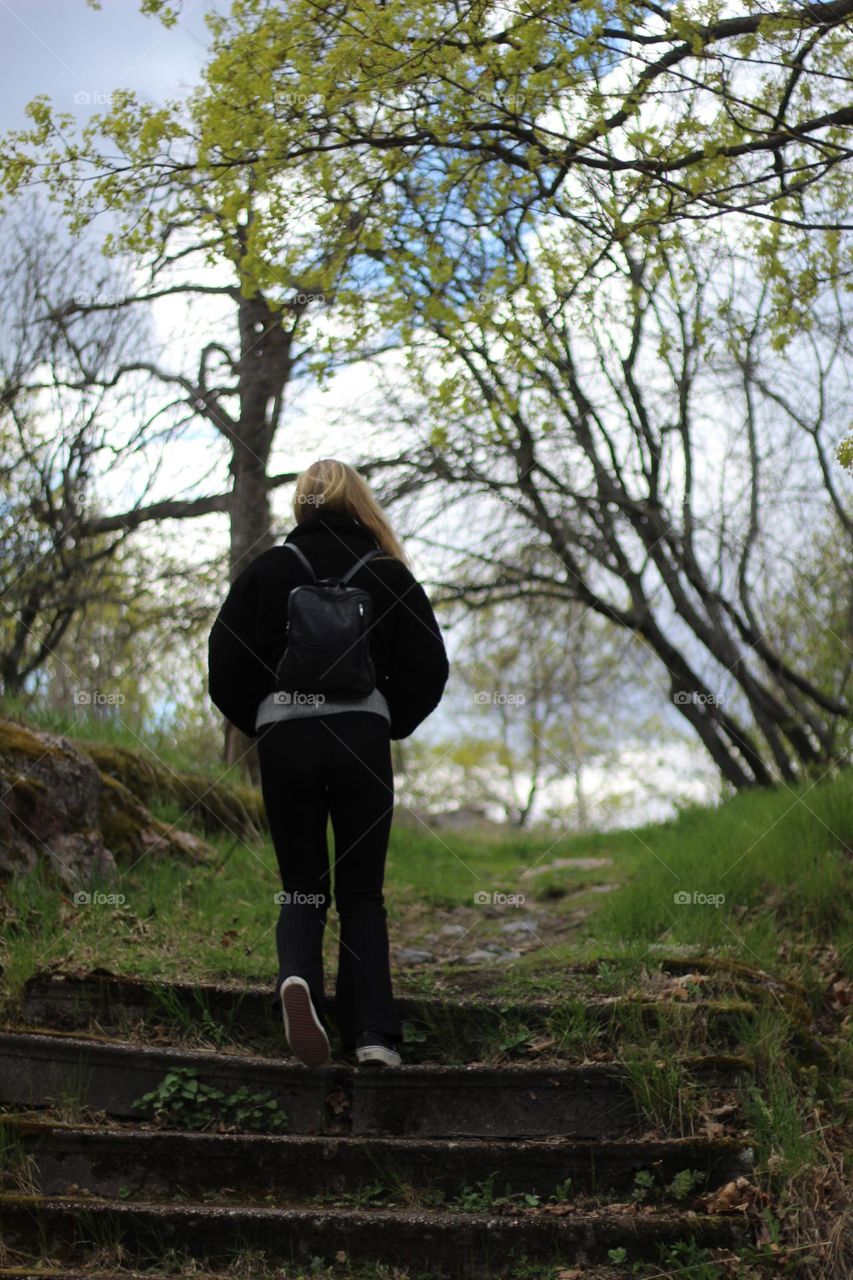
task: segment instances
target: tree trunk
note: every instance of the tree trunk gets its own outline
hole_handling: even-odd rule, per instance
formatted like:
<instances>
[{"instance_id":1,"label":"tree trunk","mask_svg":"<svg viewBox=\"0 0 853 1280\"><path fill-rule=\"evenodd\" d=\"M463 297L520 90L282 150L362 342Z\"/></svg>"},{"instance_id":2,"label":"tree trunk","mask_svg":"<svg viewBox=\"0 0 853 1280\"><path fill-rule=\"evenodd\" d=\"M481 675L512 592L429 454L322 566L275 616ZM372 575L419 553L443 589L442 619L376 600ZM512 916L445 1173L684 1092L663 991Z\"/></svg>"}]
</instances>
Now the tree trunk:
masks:
<instances>
[{"instance_id":1,"label":"tree trunk","mask_svg":"<svg viewBox=\"0 0 853 1280\"><path fill-rule=\"evenodd\" d=\"M229 508L231 534L230 557L230 578L232 582L251 562L274 544L269 496L268 462L283 395L291 373L290 351L292 333L283 328L280 315L271 310L262 296L240 300L239 309L241 355L236 367L239 379L240 413L234 436L231 470L233 480ZM240 765L255 785L260 785L260 771L255 742L234 726L227 723L224 753L226 765Z\"/></svg>"}]
</instances>

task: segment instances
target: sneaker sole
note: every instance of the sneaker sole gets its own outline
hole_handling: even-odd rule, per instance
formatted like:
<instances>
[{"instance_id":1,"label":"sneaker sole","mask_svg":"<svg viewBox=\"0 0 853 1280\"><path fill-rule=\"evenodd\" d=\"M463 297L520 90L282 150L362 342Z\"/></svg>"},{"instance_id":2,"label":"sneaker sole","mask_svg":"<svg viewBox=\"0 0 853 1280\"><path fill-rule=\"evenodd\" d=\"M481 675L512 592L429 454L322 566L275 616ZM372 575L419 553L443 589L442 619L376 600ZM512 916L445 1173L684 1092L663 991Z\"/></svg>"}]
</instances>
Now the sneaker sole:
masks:
<instances>
[{"instance_id":1,"label":"sneaker sole","mask_svg":"<svg viewBox=\"0 0 853 1280\"><path fill-rule=\"evenodd\" d=\"M286 1038L293 1053L304 1065L313 1067L325 1065L330 1059L330 1048L328 1038L322 1026L318 1022L307 984L302 979L294 980L287 979L281 988L281 1002Z\"/></svg>"},{"instance_id":2,"label":"sneaker sole","mask_svg":"<svg viewBox=\"0 0 853 1280\"><path fill-rule=\"evenodd\" d=\"M359 1065L382 1065L392 1067L399 1067L402 1062L400 1054L395 1051L380 1045L363 1047L356 1050L356 1057Z\"/></svg>"}]
</instances>

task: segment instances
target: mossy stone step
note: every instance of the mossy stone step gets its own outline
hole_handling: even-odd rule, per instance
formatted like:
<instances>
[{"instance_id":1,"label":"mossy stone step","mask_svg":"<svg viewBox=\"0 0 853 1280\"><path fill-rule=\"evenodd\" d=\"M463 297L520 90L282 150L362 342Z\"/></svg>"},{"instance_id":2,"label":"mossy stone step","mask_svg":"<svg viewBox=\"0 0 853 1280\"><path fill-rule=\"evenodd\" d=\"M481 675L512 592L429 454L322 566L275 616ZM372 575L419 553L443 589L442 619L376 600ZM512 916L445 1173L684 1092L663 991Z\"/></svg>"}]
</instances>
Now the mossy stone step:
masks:
<instances>
[{"instance_id":1,"label":"mossy stone step","mask_svg":"<svg viewBox=\"0 0 853 1280\"><path fill-rule=\"evenodd\" d=\"M166 1271L162 1260L157 1270L146 1269L144 1273L128 1268L111 1267L106 1270L101 1260L79 1263L77 1269L44 1268L40 1265L0 1267L0 1280L189 1280L235 1280L235 1271L215 1271L207 1267L201 1277L192 1259L181 1269L179 1260L175 1262L170 1270ZM636 1273L629 1267L622 1268L610 1264L583 1268L581 1280L636 1280ZM342 1280L376 1280L376 1269L370 1266L354 1270L345 1263L334 1273ZM291 1280L278 1266L263 1270L253 1267L252 1280ZM525 1280L555 1280L555 1268L546 1264L535 1271L525 1269ZM649 1263L647 1273L652 1272L648 1280L663 1280L655 1263ZM397 1280L420 1280L413 1271L397 1272ZM298 1274L303 1277L307 1274L302 1268Z\"/></svg>"},{"instance_id":2,"label":"mossy stone step","mask_svg":"<svg viewBox=\"0 0 853 1280\"><path fill-rule=\"evenodd\" d=\"M596 995L580 991L559 1002L544 1000L504 1000L398 997L395 1002L400 1019L420 1029L425 1039L406 1046L409 1058L419 1060L440 1056L455 1058L482 1050L483 1045L499 1041L503 1029L526 1027L533 1037L561 1023L603 1030L653 1031L660 1027L695 1028L707 1044L730 1045L737 1039L742 1022L755 1014L751 1002L735 998L676 1000ZM96 1025L106 1030L125 1030L134 1026L165 1027L208 1038L214 1033L261 1044L282 1037L280 1013L268 987L206 983L156 983L104 973L77 975L55 972L35 975L24 985L22 1013L29 1026L78 1031ZM327 997L329 1016L335 1020L335 999L333 993Z\"/></svg>"},{"instance_id":3,"label":"mossy stone step","mask_svg":"<svg viewBox=\"0 0 853 1280\"><path fill-rule=\"evenodd\" d=\"M745 1240L746 1230L742 1215L712 1215L642 1210L508 1216L496 1214L333 1209L282 1209L116 1203L102 1200L4 1194L0 1196L0 1226L5 1243L14 1250L42 1250L71 1264L97 1240L119 1242L125 1262L158 1265L165 1250L176 1249L213 1266L225 1264L240 1250L254 1249L279 1262L308 1261L315 1256L331 1259L342 1249L353 1263L370 1262L408 1268L433 1280L468 1280L472 1277L510 1277L516 1274L520 1257L571 1265L606 1261L610 1249L625 1249L630 1261L657 1258L659 1246L689 1240L707 1247L732 1247Z\"/></svg>"},{"instance_id":4,"label":"mossy stone step","mask_svg":"<svg viewBox=\"0 0 853 1280\"><path fill-rule=\"evenodd\" d=\"M599 1139L627 1136L640 1117L624 1070L598 1062L579 1066L404 1066L393 1069L352 1067L334 1064L314 1070L270 1058L196 1050L130 1045L100 1037L82 1037L61 1033L4 1032L0 1034L0 1103L21 1107L55 1107L70 1096L77 1104L115 1117L140 1119L145 1114L133 1105L143 1095L159 1087L168 1073L178 1068L194 1069L202 1080L229 1095L244 1085L269 1096L286 1114L290 1132L494 1137L557 1136ZM719 1057L693 1062L692 1077L705 1086L737 1087L747 1066L742 1060Z\"/></svg>"},{"instance_id":5,"label":"mossy stone step","mask_svg":"<svg viewBox=\"0 0 853 1280\"><path fill-rule=\"evenodd\" d=\"M591 1138L623 1136L637 1120L631 1093L619 1072L600 1064L552 1069L537 1067L468 1068L404 1066L393 1070L332 1065L314 1070L273 1059L203 1051L132 1046L100 1038L83 1038L63 1034L1 1033L0 1038L0 1102L21 1106L56 1105L63 1097L74 1096L91 1109L126 1118L143 1117L133 1102L160 1085L167 1073L177 1067L194 1068L205 1082L230 1094L243 1085L268 1094L286 1114L290 1132L350 1131L356 1134L417 1134L425 1136L533 1136L558 1134Z\"/></svg>"},{"instance_id":6,"label":"mossy stone step","mask_svg":"<svg viewBox=\"0 0 853 1280\"><path fill-rule=\"evenodd\" d=\"M68 1195L80 1188L99 1196L183 1194L197 1196L226 1187L238 1188L247 1199L269 1193L291 1197L350 1194L377 1184L443 1192L449 1196L494 1174L496 1188L548 1197L570 1178L570 1193L612 1194L632 1188L637 1172L648 1172L661 1190L686 1169L701 1175L703 1191L752 1173L752 1151L737 1139L688 1139L597 1141L525 1139L508 1140L286 1135L244 1135L76 1126L6 1118L4 1127L20 1156L33 1159L29 1167L34 1186L45 1195Z\"/></svg>"}]
</instances>

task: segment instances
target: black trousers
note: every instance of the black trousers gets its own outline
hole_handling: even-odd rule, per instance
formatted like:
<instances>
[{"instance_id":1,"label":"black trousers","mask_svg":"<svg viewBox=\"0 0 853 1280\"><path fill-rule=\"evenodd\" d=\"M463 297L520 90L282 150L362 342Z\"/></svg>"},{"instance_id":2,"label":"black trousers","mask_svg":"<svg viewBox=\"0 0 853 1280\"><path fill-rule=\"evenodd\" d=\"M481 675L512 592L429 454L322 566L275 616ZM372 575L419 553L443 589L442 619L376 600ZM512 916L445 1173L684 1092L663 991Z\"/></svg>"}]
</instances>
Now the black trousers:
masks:
<instances>
[{"instance_id":1,"label":"black trousers","mask_svg":"<svg viewBox=\"0 0 853 1280\"><path fill-rule=\"evenodd\" d=\"M318 1015L329 1031L323 980L322 945L332 893L340 922L335 1010L342 1049L352 1050L357 1035L368 1029L400 1042L403 1033L393 1003L386 910L383 897L384 869L395 801L388 721L371 712L349 711L276 722L261 728L257 740L263 797L283 886L276 935L279 967L275 997L285 977L298 975L308 983ZM330 879L327 822L330 817L334 835L334 884Z\"/></svg>"}]
</instances>

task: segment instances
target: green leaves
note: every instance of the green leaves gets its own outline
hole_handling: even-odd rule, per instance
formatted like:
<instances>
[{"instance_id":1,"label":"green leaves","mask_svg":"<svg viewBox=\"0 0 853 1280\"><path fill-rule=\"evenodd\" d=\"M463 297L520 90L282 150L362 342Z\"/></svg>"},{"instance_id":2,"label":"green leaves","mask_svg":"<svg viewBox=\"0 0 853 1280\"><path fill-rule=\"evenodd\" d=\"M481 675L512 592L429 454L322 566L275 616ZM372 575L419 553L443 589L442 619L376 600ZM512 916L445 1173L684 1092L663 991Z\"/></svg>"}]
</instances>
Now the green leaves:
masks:
<instances>
[{"instance_id":1,"label":"green leaves","mask_svg":"<svg viewBox=\"0 0 853 1280\"><path fill-rule=\"evenodd\" d=\"M156 253L166 226L185 217L211 230L242 218L251 195L253 218L240 247L224 236L217 257L238 265L242 288L277 295L318 243L323 244L328 291L349 289L347 330L360 333L386 321L403 285L429 280L424 314L430 323L456 323L456 303L448 300L461 261L486 228L494 234L523 207L528 228L566 219L574 236L570 275L581 278L613 243L655 245L656 228L683 228L683 235L702 235L702 223L742 210L744 243L774 285L779 343L807 321L816 280L836 280L852 266L849 243L836 240L853 201L849 162L841 163L850 122L814 123L849 108L850 49L842 13L804 53L815 23L810 6L791 4L783 15L762 16L747 2L723 19L720 0L686 0L663 13L623 0L580 0L565 13L509 11L496 0L447 9L431 0L380 6L369 0L329 8L307 0L233 0L229 11L206 15L212 44L200 87L182 101L153 106L116 84L110 107L79 128L41 96L29 105L30 128L8 136L1 178L7 192L40 181L64 204L72 227L79 231L106 207L120 216L108 248L141 256ZM141 9L168 27L176 22L177 7L162 0L140 0ZM382 260L386 272L372 294L363 288L363 263ZM798 279L784 280L786 258L792 251L804 258Z\"/></svg>"},{"instance_id":2,"label":"green leaves","mask_svg":"<svg viewBox=\"0 0 853 1280\"><path fill-rule=\"evenodd\" d=\"M287 1129L287 1117L266 1091L252 1091L245 1084L229 1095L199 1080L197 1070L188 1068L175 1068L166 1075L160 1085L134 1102L134 1108L148 1111L157 1123L169 1127L196 1131L214 1129L218 1131L269 1132Z\"/></svg>"}]
</instances>

